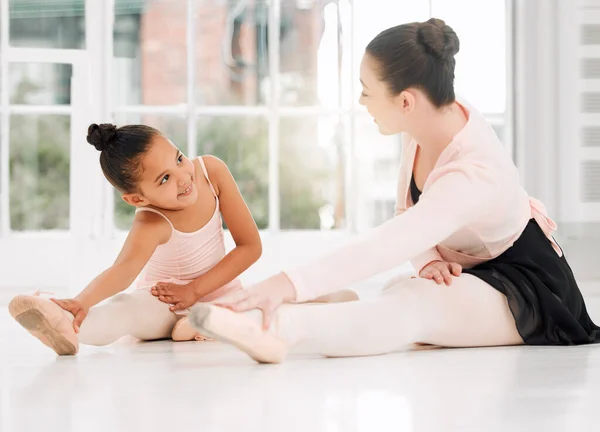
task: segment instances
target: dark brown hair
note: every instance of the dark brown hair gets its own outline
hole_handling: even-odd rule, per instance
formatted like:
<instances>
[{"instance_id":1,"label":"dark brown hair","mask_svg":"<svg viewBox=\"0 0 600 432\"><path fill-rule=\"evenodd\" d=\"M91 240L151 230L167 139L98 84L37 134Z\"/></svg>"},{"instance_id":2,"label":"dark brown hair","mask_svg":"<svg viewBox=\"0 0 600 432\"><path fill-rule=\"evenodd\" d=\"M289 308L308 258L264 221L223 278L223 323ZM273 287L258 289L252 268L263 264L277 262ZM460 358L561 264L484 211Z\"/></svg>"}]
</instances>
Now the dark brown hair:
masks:
<instances>
[{"instance_id":1,"label":"dark brown hair","mask_svg":"<svg viewBox=\"0 0 600 432\"><path fill-rule=\"evenodd\" d=\"M432 18L425 22L405 24L390 28L382 32L373 39L366 48L366 52L379 63L380 79L387 84L392 94L396 95L409 88L414 87L421 89L438 109L455 101L454 85L455 55L459 50L459 39L451 27L445 24L443 20Z\"/></svg>"},{"instance_id":2,"label":"dark brown hair","mask_svg":"<svg viewBox=\"0 0 600 432\"><path fill-rule=\"evenodd\" d=\"M91 124L88 129L87 142L91 144L100 152L100 165L105 176L112 185L122 193L131 193L136 191L138 182L141 172L140 160L142 155L147 151L153 138L161 133L153 127L142 125L129 125L118 128L112 124Z\"/></svg>"}]
</instances>

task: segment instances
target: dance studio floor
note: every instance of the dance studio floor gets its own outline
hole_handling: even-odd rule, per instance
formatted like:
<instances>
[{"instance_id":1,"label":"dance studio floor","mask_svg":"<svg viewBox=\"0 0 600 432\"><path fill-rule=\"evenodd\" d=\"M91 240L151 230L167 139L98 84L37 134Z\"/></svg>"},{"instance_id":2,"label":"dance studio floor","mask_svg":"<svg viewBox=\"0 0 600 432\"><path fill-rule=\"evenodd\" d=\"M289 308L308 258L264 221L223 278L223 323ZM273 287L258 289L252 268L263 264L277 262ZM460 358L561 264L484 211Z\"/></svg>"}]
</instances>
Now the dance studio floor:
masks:
<instances>
[{"instance_id":1,"label":"dance studio floor","mask_svg":"<svg viewBox=\"0 0 600 432\"><path fill-rule=\"evenodd\" d=\"M599 427L597 410L600 405L600 346L552 348L530 347L416 351L369 358L337 359L294 358L286 364L274 366L257 365L243 354L218 343L181 343L163 342L141 343L125 339L107 348L84 348L77 357L57 358L12 322L3 305L0 311L0 432L38 431L51 432L121 431L276 432L438 432L597 431ZM600 323L600 296L586 296L592 317ZM595 284L592 291L600 292L600 284Z\"/></svg>"}]
</instances>

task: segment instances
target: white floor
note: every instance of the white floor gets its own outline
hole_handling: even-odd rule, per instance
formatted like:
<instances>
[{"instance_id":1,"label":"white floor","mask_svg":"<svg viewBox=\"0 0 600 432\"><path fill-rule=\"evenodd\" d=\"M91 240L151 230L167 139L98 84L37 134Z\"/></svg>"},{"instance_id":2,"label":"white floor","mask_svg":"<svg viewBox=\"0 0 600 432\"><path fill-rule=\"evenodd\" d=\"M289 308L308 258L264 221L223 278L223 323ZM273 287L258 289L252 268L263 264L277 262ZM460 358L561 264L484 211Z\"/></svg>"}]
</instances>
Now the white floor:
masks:
<instances>
[{"instance_id":1,"label":"white floor","mask_svg":"<svg viewBox=\"0 0 600 432\"><path fill-rule=\"evenodd\" d=\"M596 413L600 402L600 346L552 348L519 347L458 350L424 350L369 358L337 359L294 358L284 365L272 366L258 365L232 348L216 343L141 343L127 339L107 348L83 348L78 357L58 358L14 324L2 306L0 319L0 431L86 432L91 431L135 431L270 432L358 432L545 431L598 431L600 424ZM600 324L600 296L588 295L587 300L592 317Z\"/></svg>"}]
</instances>

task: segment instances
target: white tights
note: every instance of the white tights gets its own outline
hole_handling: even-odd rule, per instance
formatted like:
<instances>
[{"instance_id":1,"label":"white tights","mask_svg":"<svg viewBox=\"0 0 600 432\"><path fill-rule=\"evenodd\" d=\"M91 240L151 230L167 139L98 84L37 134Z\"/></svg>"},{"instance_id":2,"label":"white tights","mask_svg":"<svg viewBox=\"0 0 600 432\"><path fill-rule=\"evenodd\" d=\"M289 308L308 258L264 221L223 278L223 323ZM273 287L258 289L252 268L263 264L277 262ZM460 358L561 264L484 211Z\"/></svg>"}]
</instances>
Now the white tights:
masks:
<instances>
[{"instance_id":1,"label":"white tights","mask_svg":"<svg viewBox=\"0 0 600 432\"><path fill-rule=\"evenodd\" d=\"M169 311L169 305L161 302L147 290L137 290L130 294L126 293L119 294L111 298L107 302L91 308L87 316L80 327L80 332L78 336L79 342L86 345L104 346L112 343L124 336L131 336L143 340L157 340L169 338L176 323L182 316ZM348 290L315 299L315 302L333 302L346 301L351 294Z\"/></svg>"},{"instance_id":2,"label":"white tights","mask_svg":"<svg viewBox=\"0 0 600 432\"><path fill-rule=\"evenodd\" d=\"M315 304L283 305L278 311L275 329L294 350L327 356L358 356L382 354L405 349L416 343L421 343L449 347L468 347L510 345L522 344L505 296L479 279L468 274L453 279L452 286L438 285L432 281L420 278L402 280L385 289L382 296L375 299L333 304ZM169 305L162 303L145 289L128 294L119 294L103 304L92 308L80 328L79 341L84 344L101 346L112 343L124 336L129 335L144 340L153 340L169 338L174 325L180 317L169 310ZM247 315L254 317L257 326L260 322L260 314L254 312Z\"/></svg>"},{"instance_id":3,"label":"white tights","mask_svg":"<svg viewBox=\"0 0 600 432\"><path fill-rule=\"evenodd\" d=\"M454 278L451 286L439 285L432 281L420 278L408 279L396 283L383 291L383 295L376 299L337 304L312 305L308 304L294 305L283 305L278 311L275 330L292 347L302 352L334 357L377 355L405 349L417 343L429 344L447 347L470 347L515 345L524 343L517 330L505 296L481 280L469 274ZM257 326L260 319L259 314L248 314L255 318Z\"/></svg>"},{"instance_id":4,"label":"white tights","mask_svg":"<svg viewBox=\"0 0 600 432\"><path fill-rule=\"evenodd\" d=\"M104 346L112 343L124 336L129 335L144 340L156 340L170 337L173 327L180 317L169 310L169 305L161 302L146 290L139 290L128 294L124 293L114 296L105 303L91 308L80 328L79 339L80 343L88 345Z\"/></svg>"}]
</instances>

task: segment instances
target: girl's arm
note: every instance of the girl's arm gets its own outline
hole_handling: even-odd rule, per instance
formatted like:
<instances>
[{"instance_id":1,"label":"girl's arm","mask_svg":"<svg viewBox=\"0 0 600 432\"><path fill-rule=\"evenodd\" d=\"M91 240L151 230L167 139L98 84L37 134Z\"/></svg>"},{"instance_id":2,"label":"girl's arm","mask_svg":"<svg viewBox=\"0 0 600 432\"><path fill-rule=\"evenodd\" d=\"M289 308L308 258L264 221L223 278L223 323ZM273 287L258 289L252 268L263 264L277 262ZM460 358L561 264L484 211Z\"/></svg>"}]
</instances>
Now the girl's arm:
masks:
<instances>
[{"instance_id":1,"label":"girl's arm","mask_svg":"<svg viewBox=\"0 0 600 432\"><path fill-rule=\"evenodd\" d=\"M125 290L133 283L154 252L157 246L166 242L171 234L171 228L165 220L158 215L148 212L140 212L135 215L134 222L122 249L114 264L94 279L75 299L79 301L84 308L88 309L100 302Z\"/></svg>"},{"instance_id":2,"label":"girl's arm","mask_svg":"<svg viewBox=\"0 0 600 432\"><path fill-rule=\"evenodd\" d=\"M240 192L234 179L225 163L214 156L204 156L203 159L216 192L219 198L221 214L237 246L231 251L213 268L192 283L198 298L204 297L235 279L259 259L262 253L262 245L257 226Z\"/></svg>"}]
</instances>

